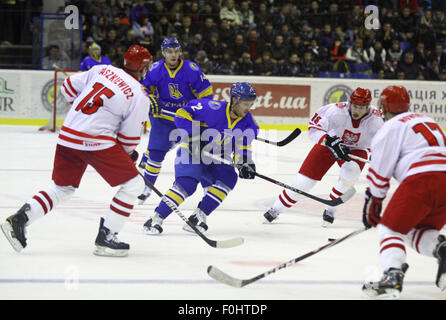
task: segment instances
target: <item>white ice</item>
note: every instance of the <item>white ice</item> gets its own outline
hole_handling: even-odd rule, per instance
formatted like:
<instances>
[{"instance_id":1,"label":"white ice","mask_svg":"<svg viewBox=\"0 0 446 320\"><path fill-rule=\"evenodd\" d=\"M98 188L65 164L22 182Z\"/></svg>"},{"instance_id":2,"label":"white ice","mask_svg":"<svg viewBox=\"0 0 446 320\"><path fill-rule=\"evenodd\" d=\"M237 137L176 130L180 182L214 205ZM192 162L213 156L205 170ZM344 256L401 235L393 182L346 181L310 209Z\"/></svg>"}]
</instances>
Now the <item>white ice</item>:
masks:
<instances>
[{"instance_id":1,"label":"white ice","mask_svg":"<svg viewBox=\"0 0 446 320\"><path fill-rule=\"evenodd\" d=\"M152 214L159 201L157 195L152 195L145 205L137 206L118 238L131 244L129 256L125 258L98 257L92 254L100 217L104 216L116 189L110 188L93 169L88 168L80 186L71 200L59 206L27 229L28 247L20 253L16 253L0 233L0 299L185 299L189 300L240 299L258 300L321 299L331 300L362 299L361 288L365 281L376 280L381 277L376 229L371 229L243 288L234 288L217 282L207 275L207 267L212 264L236 278L247 279L263 273L285 262L325 245L329 238L338 238L362 227L361 220L364 190L366 185L365 169L356 188L358 193L338 210L334 224L328 228L321 228L322 204L304 197L294 208L283 213L277 223L265 224L263 214L271 205L282 188L261 179L241 180L219 208L209 216L207 237L218 240L241 236L246 240L242 246L228 249L211 248L200 238L182 230L183 222L174 212L164 223L164 233L159 236L149 236L142 233L142 225ZM38 191L48 186L50 182L57 134L37 132L36 127L0 126L0 221L14 213ZM289 184L312 146L304 131L296 140L284 147L275 147L256 141L253 148L258 172ZM435 259L418 255L412 248L407 248L407 259L410 267L406 275L401 299L423 299L446 300L446 292L441 292L434 283L437 266ZM337 178L340 167L334 166L310 193L326 199ZM156 185L163 193L172 185L174 152L169 152ZM195 195L184 202L180 209L187 217L191 214L203 193L199 188ZM280 140L290 133L285 131L261 131L261 136L273 140ZM137 150L143 154L149 135L145 135ZM393 179L390 195L398 184Z\"/></svg>"}]
</instances>

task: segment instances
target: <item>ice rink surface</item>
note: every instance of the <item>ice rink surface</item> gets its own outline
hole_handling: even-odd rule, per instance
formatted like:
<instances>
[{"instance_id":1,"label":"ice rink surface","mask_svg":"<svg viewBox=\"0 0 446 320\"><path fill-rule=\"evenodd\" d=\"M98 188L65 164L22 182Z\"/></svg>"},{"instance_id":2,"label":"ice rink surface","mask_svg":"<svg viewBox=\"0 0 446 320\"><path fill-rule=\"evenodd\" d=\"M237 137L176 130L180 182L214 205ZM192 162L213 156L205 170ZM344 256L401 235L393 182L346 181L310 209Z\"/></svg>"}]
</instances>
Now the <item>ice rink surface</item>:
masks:
<instances>
[{"instance_id":1,"label":"ice rink surface","mask_svg":"<svg viewBox=\"0 0 446 320\"><path fill-rule=\"evenodd\" d=\"M295 207L283 213L278 221L272 224L264 223L263 213L270 207L282 188L261 179L241 180L219 208L209 216L207 236L215 241L241 236L246 240L242 246L228 249L211 248L199 237L182 230L183 222L174 212L163 224L164 233L156 237L142 234L142 225L152 214L160 199L154 193L144 205L136 207L119 238L132 246L127 258L98 257L92 254L100 217L106 214L109 203L117 189L110 188L92 168L88 168L79 188L71 200L59 206L27 229L28 247L18 255L0 233L0 299L70 299L225 300L362 300L361 287L364 281L377 280L382 274L379 264L377 229L369 230L243 288L234 288L217 282L207 275L207 266L213 265L237 278L248 279L326 244L329 238L339 238L362 227L361 220L366 171L362 172L355 196L338 210L334 224L328 228L321 228L324 205L308 198L301 199ZM2 221L15 212L31 197L50 183L57 134L37 132L36 127L0 126L0 217ZM254 146L254 155L258 172L288 184L292 184L293 178L312 145L304 131L298 138L285 147L270 146L256 140ZM446 292L441 292L434 283L437 266L435 259L421 256L408 247L407 252L409 266L401 298L407 300L446 300ZM326 199L338 176L339 169L336 164L310 193ZM169 152L156 185L163 193L172 185L174 152ZM187 217L194 210L203 194L198 188L196 194L183 203L180 209ZM272 140L279 140L291 133L286 131L261 131L260 136ZM137 150L143 154L149 135L145 135ZM393 179L390 195L398 184Z\"/></svg>"}]
</instances>

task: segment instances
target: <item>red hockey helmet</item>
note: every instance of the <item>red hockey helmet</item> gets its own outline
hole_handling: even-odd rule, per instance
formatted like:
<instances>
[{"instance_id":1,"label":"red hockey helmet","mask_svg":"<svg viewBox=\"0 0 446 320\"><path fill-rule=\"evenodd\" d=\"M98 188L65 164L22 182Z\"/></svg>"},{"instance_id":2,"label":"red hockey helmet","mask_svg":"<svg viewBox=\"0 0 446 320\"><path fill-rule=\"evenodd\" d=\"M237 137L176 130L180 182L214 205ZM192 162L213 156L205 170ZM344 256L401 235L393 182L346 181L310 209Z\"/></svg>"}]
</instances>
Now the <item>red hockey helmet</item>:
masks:
<instances>
[{"instance_id":1,"label":"red hockey helmet","mask_svg":"<svg viewBox=\"0 0 446 320\"><path fill-rule=\"evenodd\" d=\"M410 102L410 98L408 93L404 86L389 86L383 90L380 96L380 102L379 102L381 109L382 109L388 112L395 113L400 113L409 111Z\"/></svg>"},{"instance_id":2,"label":"red hockey helmet","mask_svg":"<svg viewBox=\"0 0 446 320\"><path fill-rule=\"evenodd\" d=\"M132 45L126 52L124 55L124 68L133 71L141 71L145 68L149 67L151 63L153 58L149 51L145 48L141 46L137 45Z\"/></svg>"},{"instance_id":3,"label":"red hockey helmet","mask_svg":"<svg viewBox=\"0 0 446 320\"><path fill-rule=\"evenodd\" d=\"M372 98L370 90L357 87L355 90L351 95L350 98L350 103L360 106L369 106L372 99Z\"/></svg>"}]
</instances>

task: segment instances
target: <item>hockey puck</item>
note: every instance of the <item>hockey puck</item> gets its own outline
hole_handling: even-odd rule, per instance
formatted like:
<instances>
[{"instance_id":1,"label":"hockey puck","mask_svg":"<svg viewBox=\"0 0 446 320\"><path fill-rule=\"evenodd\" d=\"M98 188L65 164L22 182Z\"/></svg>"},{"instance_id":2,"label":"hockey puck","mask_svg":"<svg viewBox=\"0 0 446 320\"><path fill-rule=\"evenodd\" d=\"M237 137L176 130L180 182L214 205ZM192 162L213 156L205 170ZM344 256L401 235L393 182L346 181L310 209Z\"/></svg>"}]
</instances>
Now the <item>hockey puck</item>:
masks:
<instances>
[{"instance_id":1,"label":"hockey puck","mask_svg":"<svg viewBox=\"0 0 446 320\"><path fill-rule=\"evenodd\" d=\"M328 241L332 242L336 240L337 239L332 238L328 238Z\"/></svg>"}]
</instances>

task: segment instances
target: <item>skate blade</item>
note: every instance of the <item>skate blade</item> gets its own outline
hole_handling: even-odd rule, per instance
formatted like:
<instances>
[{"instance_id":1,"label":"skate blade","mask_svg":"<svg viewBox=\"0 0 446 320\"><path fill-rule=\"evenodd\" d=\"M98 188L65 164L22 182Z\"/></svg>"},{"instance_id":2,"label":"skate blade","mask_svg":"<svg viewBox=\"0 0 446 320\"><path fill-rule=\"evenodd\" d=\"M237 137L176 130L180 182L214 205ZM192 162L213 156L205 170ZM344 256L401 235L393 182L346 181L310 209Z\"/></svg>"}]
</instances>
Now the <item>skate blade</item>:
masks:
<instances>
[{"instance_id":1,"label":"skate blade","mask_svg":"<svg viewBox=\"0 0 446 320\"><path fill-rule=\"evenodd\" d=\"M397 289L384 289L384 292L379 292L373 289L369 288L367 289L363 289L363 293L365 297L370 299L389 300L394 300L399 299L401 292Z\"/></svg>"},{"instance_id":2,"label":"skate blade","mask_svg":"<svg viewBox=\"0 0 446 320\"><path fill-rule=\"evenodd\" d=\"M188 225L187 224L183 226L183 230L191 233L196 234L194 230ZM205 229L199 226L196 226L196 227L201 233L205 233L206 231Z\"/></svg>"},{"instance_id":3,"label":"skate blade","mask_svg":"<svg viewBox=\"0 0 446 320\"><path fill-rule=\"evenodd\" d=\"M143 227L143 233L149 235L159 235L161 234L158 229L154 228L151 228Z\"/></svg>"},{"instance_id":4,"label":"skate blade","mask_svg":"<svg viewBox=\"0 0 446 320\"><path fill-rule=\"evenodd\" d=\"M16 252L21 252L24 248L21 244L16 238L12 236L13 232L13 231L12 227L9 222L4 222L6 223L1 224L1 228L5 236L10 243L13 248Z\"/></svg>"},{"instance_id":5,"label":"skate blade","mask_svg":"<svg viewBox=\"0 0 446 320\"><path fill-rule=\"evenodd\" d=\"M120 249L111 249L106 247L100 246L95 246L95 249L93 253L98 256L117 257L124 257L128 256L128 250L124 249L118 250Z\"/></svg>"}]
</instances>

